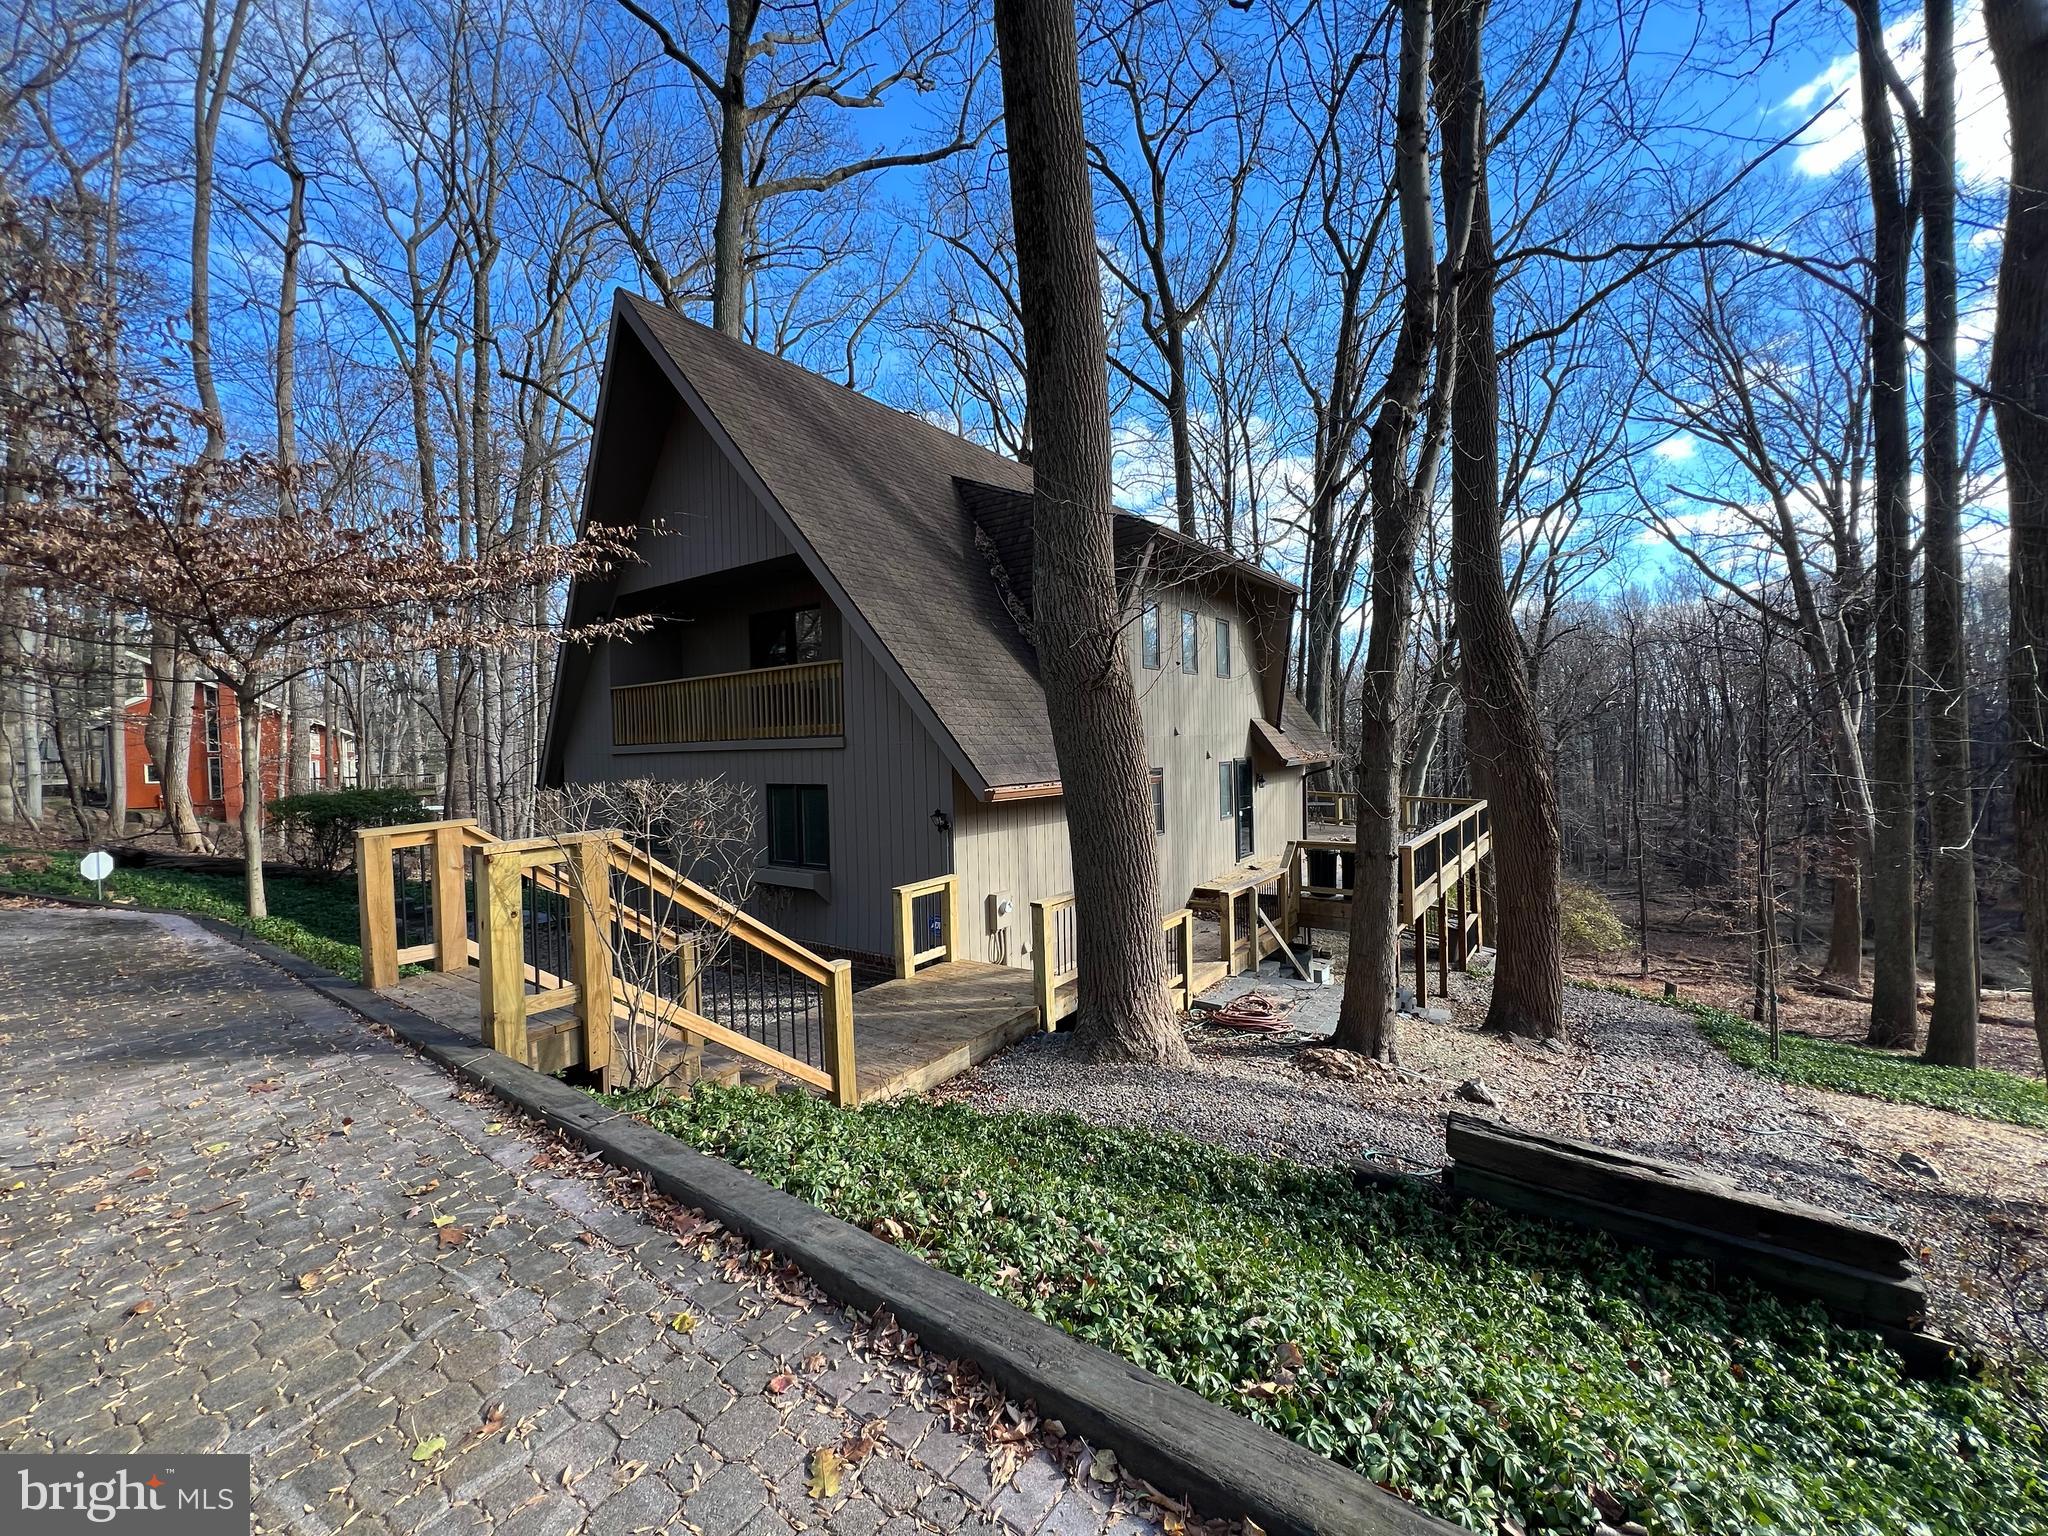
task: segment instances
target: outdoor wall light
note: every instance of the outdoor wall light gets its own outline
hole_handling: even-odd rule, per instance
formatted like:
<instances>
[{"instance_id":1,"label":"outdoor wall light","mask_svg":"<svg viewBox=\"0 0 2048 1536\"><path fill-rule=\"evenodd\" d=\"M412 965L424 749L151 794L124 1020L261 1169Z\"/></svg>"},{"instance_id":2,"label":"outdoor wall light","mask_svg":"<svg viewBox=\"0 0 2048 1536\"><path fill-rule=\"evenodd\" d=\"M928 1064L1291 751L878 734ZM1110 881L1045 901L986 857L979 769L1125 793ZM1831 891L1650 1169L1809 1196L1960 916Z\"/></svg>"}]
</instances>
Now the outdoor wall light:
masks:
<instances>
[{"instance_id":1,"label":"outdoor wall light","mask_svg":"<svg viewBox=\"0 0 2048 1536\"><path fill-rule=\"evenodd\" d=\"M950 817L944 810L936 809L931 813L930 820L936 832L942 835L950 833L952 826Z\"/></svg>"}]
</instances>

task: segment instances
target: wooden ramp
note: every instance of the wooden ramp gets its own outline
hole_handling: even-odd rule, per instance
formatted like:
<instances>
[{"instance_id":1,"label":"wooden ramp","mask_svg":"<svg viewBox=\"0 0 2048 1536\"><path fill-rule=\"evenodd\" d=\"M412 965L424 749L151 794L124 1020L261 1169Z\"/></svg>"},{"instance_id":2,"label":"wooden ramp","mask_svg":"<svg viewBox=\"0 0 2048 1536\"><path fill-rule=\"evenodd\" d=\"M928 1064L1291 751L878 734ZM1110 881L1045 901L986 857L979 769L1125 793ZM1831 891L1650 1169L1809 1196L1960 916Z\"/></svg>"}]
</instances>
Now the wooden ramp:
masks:
<instances>
[{"instance_id":1,"label":"wooden ramp","mask_svg":"<svg viewBox=\"0 0 2048 1536\"><path fill-rule=\"evenodd\" d=\"M945 961L855 994L853 1008L857 1079L862 1103L917 1093L957 1075L1040 1027L1031 971L974 961Z\"/></svg>"},{"instance_id":2,"label":"wooden ramp","mask_svg":"<svg viewBox=\"0 0 2048 1536\"><path fill-rule=\"evenodd\" d=\"M854 994L854 1058L861 1103L916 1094L951 1078L1039 1028L1032 972L983 962L957 961L929 965L911 978L894 980ZM480 1038L481 1001L478 970L469 968L400 977L387 993L409 1009ZM705 1049L703 1076L718 1081L782 1082L773 1069L710 1046ZM552 1055L547 1044L559 1038L565 1049L577 1038L574 1010L565 1005L529 1016L529 1034L543 1063ZM574 1065L573 1053L557 1057L558 1066Z\"/></svg>"}]
</instances>

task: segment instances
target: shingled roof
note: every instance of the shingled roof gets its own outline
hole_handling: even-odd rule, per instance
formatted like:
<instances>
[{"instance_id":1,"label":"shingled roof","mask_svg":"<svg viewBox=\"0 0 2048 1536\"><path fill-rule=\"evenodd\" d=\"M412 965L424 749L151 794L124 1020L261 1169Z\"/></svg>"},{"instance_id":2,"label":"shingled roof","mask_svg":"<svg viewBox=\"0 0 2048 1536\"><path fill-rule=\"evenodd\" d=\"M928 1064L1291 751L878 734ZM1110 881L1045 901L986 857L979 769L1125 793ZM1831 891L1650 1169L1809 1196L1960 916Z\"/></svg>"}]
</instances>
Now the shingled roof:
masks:
<instances>
[{"instance_id":1,"label":"shingled roof","mask_svg":"<svg viewBox=\"0 0 2048 1536\"><path fill-rule=\"evenodd\" d=\"M1032 649L1013 612L1028 612L1030 469L932 424L622 291L615 304L614 349L625 336L638 340L724 448L856 629L864 632L975 793L1058 781L1059 772ZM1141 519L1120 517L1120 552L1161 537L1174 546L1186 541ZM1230 561L1236 579L1260 582L1291 611L1293 587L1258 569ZM603 405L595 454L605 452Z\"/></svg>"}]
</instances>

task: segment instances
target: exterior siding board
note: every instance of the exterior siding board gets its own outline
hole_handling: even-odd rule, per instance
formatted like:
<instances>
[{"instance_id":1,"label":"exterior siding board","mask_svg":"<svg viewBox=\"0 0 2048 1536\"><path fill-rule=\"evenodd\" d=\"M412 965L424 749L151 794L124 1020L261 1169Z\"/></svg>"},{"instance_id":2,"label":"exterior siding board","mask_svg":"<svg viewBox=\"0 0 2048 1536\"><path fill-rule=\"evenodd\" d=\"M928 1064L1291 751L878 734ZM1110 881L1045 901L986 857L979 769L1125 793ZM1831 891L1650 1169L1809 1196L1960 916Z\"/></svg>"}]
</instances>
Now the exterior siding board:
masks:
<instances>
[{"instance_id":1,"label":"exterior siding board","mask_svg":"<svg viewBox=\"0 0 2048 1536\"><path fill-rule=\"evenodd\" d=\"M753 907L798 940L835 949L887 956L894 942L890 887L946 872L949 850L931 815L953 810L953 774L943 755L865 646L838 644L844 626L828 619L829 648L844 654L845 746L832 748L749 748L706 751L613 748L609 690L615 683L675 675L662 642L603 642L594 647L586 681L567 724L564 776L569 783L644 778L679 780L721 778L753 787L763 847L767 838L763 789L770 783L824 784L830 804L830 893L758 883ZM672 532L641 535L647 563L626 568L638 590L788 555L790 547L686 411L679 410L654 479L641 527L656 518ZM745 647L745 618L727 615L692 637L692 673L746 665L745 654L723 655L724 647ZM816 588L792 588L786 577L747 594L747 605L767 610Z\"/></svg>"},{"instance_id":2,"label":"exterior siding board","mask_svg":"<svg viewBox=\"0 0 2048 1536\"><path fill-rule=\"evenodd\" d=\"M642 560L620 570L618 592L622 596L673 582L793 554L791 545L756 501L739 474L688 408L677 406L650 481L636 546Z\"/></svg>"},{"instance_id":3,"label":"exterior siding board","mask_svg":"<svg viewBox=\"0 0 2048 1536\"><path fill-rule=\"evenodd\" d=\"M1156 672L1142 668L1140 625L1131 626L1128 656L1139 691L1150 765L1165 769L1168 833L1158 839L1161 907L1168 911L1185 904L1195 884L1217 876L1237 863L1235 822L1220 815L1219 764L1249 756L1250 721L1261 712L1246 619L1233 605L1185 588L1160 592L1162 665ZM968 957L1029 967L1030 902L1072 891L1071 854L1064 800L1053 798L984 805L971 803L961 789L953 836ZM1254 857L1278 859L1302 828L1304 774L1298 769L1266 769L1254 792ZM1199 614L1199 666L1193 674L1180 671L1180 610ZM1215 677L1215 621L1222 616L1233 621L1233 676ZM989 932L985 902L992 892L1007 895L1015 908L1002 932Z\"/></svg>"}]
</instances>

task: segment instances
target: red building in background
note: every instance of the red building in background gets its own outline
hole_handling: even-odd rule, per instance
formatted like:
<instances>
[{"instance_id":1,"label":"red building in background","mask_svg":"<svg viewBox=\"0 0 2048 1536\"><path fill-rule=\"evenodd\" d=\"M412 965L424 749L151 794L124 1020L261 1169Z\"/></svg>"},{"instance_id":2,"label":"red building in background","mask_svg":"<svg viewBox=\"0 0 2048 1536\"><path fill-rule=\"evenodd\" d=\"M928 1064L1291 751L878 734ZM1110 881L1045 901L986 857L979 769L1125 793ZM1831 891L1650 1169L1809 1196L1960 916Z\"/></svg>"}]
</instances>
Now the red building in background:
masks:
<instances>
[{"instance_id":1,"label":"red building in background","mask_svg":"<svg viewBox=\"0 0 2048 1536\"><path fill-rule=\"evenodd\" d=\"M194 686L188 783L195 813L206 820L235 821L243 806L239 705L232 692L202 681ZM164 793L146 746L146 729L152 703L153 684L145 676L143 692L126 703L121 745L126 757L127 808L132 811L161 810ZM316 720L309 725L308 780L314 789L348 786L355 781L355 756L352 736ZM276 706L261 706L259 744L263 798L266 804L279 796L289 776L284 773L285 748L283 715ZM102 731L98 749L102 758L108 747Z\"/></svg>"}]
</instances>

